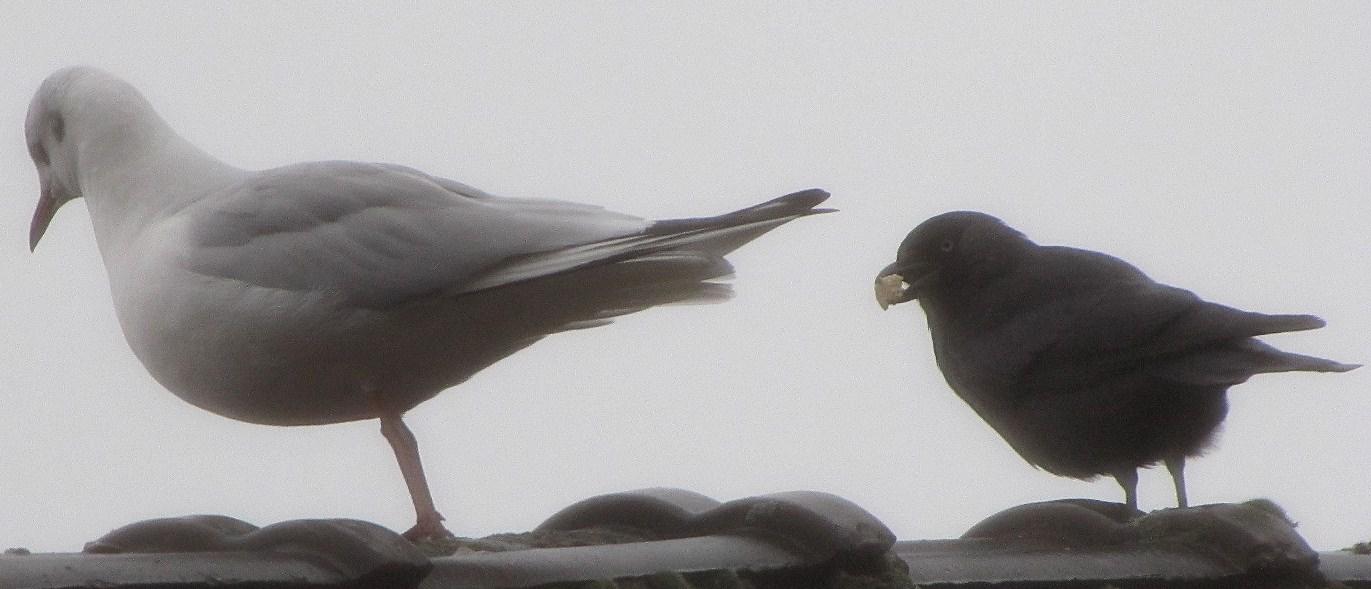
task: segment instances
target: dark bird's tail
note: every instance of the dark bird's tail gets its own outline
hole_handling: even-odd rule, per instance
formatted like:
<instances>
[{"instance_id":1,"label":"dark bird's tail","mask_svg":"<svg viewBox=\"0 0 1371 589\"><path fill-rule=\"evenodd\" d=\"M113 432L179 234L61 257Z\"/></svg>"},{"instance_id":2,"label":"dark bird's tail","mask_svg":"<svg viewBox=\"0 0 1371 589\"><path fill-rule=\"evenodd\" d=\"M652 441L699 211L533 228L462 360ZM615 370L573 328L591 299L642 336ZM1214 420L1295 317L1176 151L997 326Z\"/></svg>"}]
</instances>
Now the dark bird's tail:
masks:
<instances>
[{"instance_id":1,"label":"dark bird's tail","mask_svg":"<svg viewBox=\"0 0 1371 589\"><path fill-rule=\"evenodd\" d=\"M1247 346L1261 355L1264 361L1260 366L1262 372L1283 372L1298 371L1321 372L1346 372L1359 368L1361 364L1351 364L1338 362L1323 358L1281 351L1263 342L1253 339L1246 342Z\"/></svg>"},{"instance_id":2,"label":"dark bird's tail","mask_svg":"<svg viewBox=\"0 0 1371 589\"><path fill-rule=\"evenodd\" d=\"M1231 347L1232 351L1244 355L1255 371L1265 373L1299 371L1324 372L1346 372L1360 367L1360 364L1348 364L1317 357L1285 352L1256 339L1246 339ZM1271 315L1249 312L1247 325L1251 327L1250 335L1259 335L1310 330L1324 327L1327 323L1317 316L1297 314Z\"/></svg>"},{"instance_id":3,"label":"dark bird's tail","mask_svg":"<svg viewBox=\"0 0 1371 589\"><path fill-rule=\"evenodd\" d=\"M1288 314L1276 315L1248 312L1249 319L1247 323L1252 326L1251 335L1259 335L1288 332L1311 330L1324 327L1327 323L1317 316L1300 314Z\"/></svg>"},{"instance_id":4,"label":"dark bird's tail","mask_svg":"<svg viewBox=\"0 0 1371 589\"><path fill-rule=\"evenodd\" d=\"M1155 368L1153 374L1170 381L1194 385L1226 387L1244 382L1255 374L1302 371L1313 372L1345 372L1360 368L1360 364L1348 364L1317 357L1285 352L1254 338L1247 338L1220 345L1212 346L1205 349L1191 351Z\"/></svg>"}]
</instances>

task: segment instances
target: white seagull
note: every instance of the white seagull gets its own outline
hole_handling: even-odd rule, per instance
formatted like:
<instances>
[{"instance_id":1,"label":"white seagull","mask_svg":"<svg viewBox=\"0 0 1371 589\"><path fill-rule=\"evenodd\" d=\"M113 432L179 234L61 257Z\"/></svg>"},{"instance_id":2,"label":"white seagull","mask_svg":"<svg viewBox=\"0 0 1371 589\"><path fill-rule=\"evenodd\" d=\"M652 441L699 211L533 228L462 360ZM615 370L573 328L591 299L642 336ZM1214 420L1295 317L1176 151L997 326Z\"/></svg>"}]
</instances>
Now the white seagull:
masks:
<instances>
[{"instance_id":1,"label":"white seagull","mask_svg":"<svg viewBox=\"0 0 1371 589\"><path fill-rule=\"evenodd\" d=\"M236 168L209 155L175 133L133 86L99 69L74 66L45 79L31 103L26 122L27 147L39 173L41 195L33 217L29 245L35 248L56 211L71 199L85 197L122 329L132 350L157 381L186 402L222 416L253 423L277 425L323 424L377 418L396 456L417 513L410 539L449 535L429 492L414 436L400 418L406 411L549 334L605 324L615 317L663 304L719 301L731 294L728 285L714 281L732 274L723 255L783 223L815 213L829 194L813 188L717 217L652 221L572 202L497 197L460 183L397 165L341 161L306 162L258 172Z\"/></svg>"}]
</instances>

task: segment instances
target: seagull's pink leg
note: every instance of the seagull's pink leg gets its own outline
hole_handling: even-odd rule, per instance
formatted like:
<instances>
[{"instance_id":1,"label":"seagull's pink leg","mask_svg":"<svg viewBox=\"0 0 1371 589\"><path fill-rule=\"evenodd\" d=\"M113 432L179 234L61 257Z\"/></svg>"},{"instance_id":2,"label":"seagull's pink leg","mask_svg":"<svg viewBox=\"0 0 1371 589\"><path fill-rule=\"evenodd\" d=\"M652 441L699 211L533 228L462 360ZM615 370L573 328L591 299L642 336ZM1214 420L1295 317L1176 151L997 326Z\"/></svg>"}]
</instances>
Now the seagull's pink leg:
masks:
<instances>
[{"instance_id":1,"label":"seagull's pink leg","mask_svg":"<svg viewBox=\"0 0 1371 589\"><path fill-rule=\"evenodd\" d=\"M381 431L392 447L413 502L416 513L416 525L403 534L407 539L414 540L425 538L450 538L454 536L442 525L443 516L436 510L422 466L415 436L403 422L400 415L395 413L382 413L380 417Z\"/></svg>"}]
</instances>

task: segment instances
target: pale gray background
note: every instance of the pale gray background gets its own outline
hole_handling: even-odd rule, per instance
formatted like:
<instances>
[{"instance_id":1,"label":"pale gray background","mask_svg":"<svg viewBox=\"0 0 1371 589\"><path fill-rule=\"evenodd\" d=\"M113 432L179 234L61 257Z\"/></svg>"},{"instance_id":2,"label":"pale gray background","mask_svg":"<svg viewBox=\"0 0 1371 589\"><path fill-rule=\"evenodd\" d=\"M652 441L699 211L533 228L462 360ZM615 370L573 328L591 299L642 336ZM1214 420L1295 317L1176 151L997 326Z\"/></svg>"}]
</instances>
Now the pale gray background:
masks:
<instances>
[{"instance_id":1,"label":"pale gray background","mask_svg":"<svg viewBox=\"0 0 1371 589\"><path fill-rule=\"evenodd\" d=\"M302 517L356 517L403 530L413 514L391 453L372 422L293 429L241 424L195 409L155 385L129 351L117 326L84 203L63 209L34 256L27 251L27 226L39 190L21 135L28 99L46 74L68 64L98 65L128 79L187 137L230 163L259 168L324 157L399 162L505 194L592 202L644 216L716 214L810 185L831 189L841 213L784 226L736 254L738 298L721 306L656 309L596 330L556 335L411 412L440 509L464 536L529 529L557 509L593 494L657 485L681 486L723 499L794 489L831 491L864 505L905 538L954 537L984 516L1017 503L1074 496L1122 499L1112 480L1084 483L1033 471L949 391L934 367L921 311L912 305L882 313L872 300L871 281L915 223L948 209L981 208L1041 241L1106 250L1213 300L1257 311L1319 313L1329 328L1268 339L1286 349L1354 362L1371 360L1371 194L1371 3L974 4L480 3L399 8L328 4L43 3L0 5L0 237L0 545L64 551L135 519L203 512L230 514L260 524ZM1371 369L1348 375L1268 375L1233 390L1231 415L1216 450L1189 468L1192 499L1199 503L1270 497L1286 507L1315 546L1334 549L1371 536ZM1174 501L1165 471L1148 471L1141 489L1144 508L1168 507Z\"/></svg>"}]
</instances>

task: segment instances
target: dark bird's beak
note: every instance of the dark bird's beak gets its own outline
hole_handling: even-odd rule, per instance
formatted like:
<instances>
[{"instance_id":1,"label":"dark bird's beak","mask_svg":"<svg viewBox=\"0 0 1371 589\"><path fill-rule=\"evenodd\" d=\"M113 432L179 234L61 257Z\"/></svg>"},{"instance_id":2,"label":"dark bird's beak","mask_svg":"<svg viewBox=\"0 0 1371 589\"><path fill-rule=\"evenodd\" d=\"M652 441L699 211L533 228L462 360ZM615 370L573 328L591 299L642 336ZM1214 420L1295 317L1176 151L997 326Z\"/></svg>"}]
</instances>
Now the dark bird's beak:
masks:
<instances>
[{"instance_id":1,"label":"dark bird's beak","mask_svg":"<svg viewBox=\"0 0 1371 589\"><path fill-rule=\"evenodd\" d=\"M30 228L30 248L32 252L37 244L44 234L50 223L60 203L54 197L49 181L45 177L40 180L41 187L40 198L35 209Z\"/></svg>"},{"instance_id":2,"label":"dark bird's beak","mask_svg":"<svg viewBox=\"0 0 1371 589\"><path fill-rule=\"evenodd\" d=\"M917 299L917 284L931 273L932 268L926 264L896 262L884 268L879 272L875 282L875 292L876 300L883 310L891 306Z\"/></svg>"}]
</instances>

